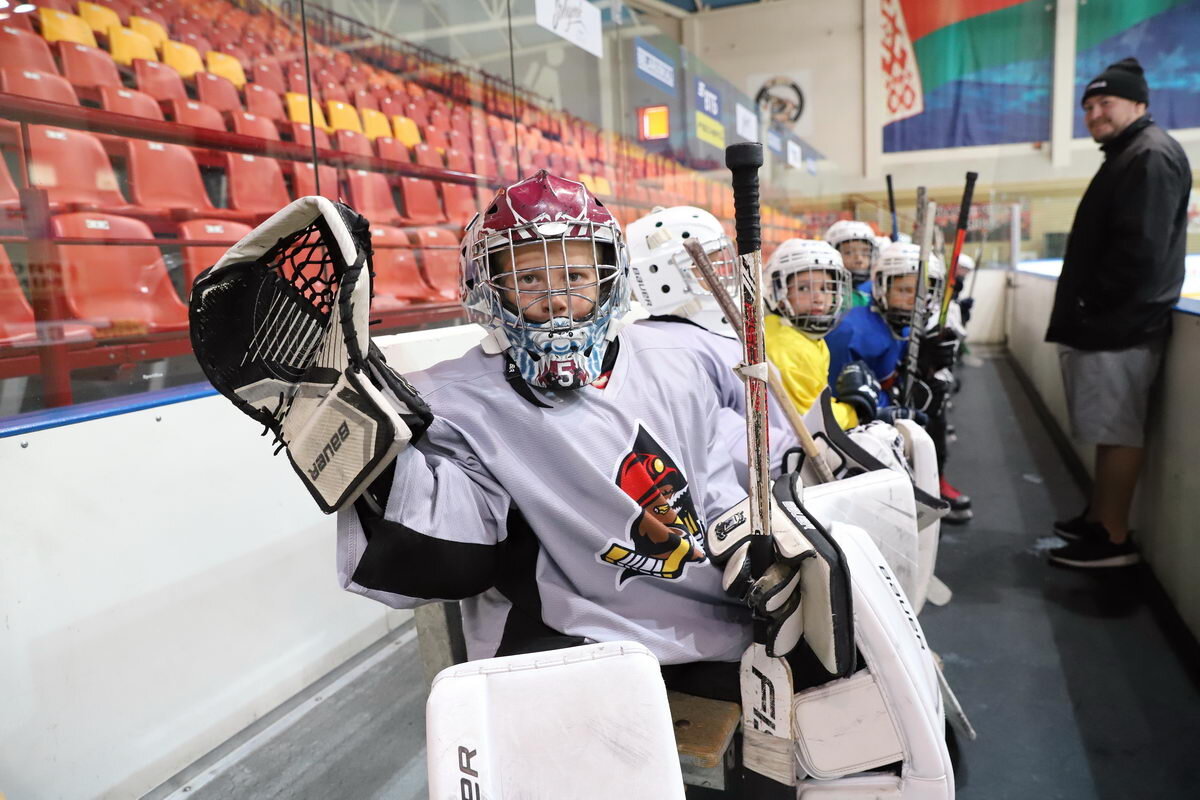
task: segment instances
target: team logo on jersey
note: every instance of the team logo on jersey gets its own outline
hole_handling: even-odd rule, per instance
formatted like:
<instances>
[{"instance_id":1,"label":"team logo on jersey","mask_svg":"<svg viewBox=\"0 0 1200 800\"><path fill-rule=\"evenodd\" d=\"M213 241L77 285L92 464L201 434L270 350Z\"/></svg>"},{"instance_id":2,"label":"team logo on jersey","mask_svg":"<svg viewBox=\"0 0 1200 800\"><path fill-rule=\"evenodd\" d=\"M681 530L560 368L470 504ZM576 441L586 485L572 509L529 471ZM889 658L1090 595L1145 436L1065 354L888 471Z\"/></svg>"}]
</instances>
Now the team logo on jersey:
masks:
<instances>
[{"instance_id":1,"label":"team logo on jersey","mask_svg":"<svg viewBox=\"0 0 1200 800\"><path fill-rule=\"evenodd\" d=\"M622 459L615 477L616 484L638 504L639 512L631 519L628 542L612 542L604 552L598 554L601 561L622 568L617 587L634 577L649 576L670 579L680 579L688 564L702 562L706 559L702 529L690 493L686 476L663 446L639 423L637 434L628 453Z\"/></svg>"}]
</instances>

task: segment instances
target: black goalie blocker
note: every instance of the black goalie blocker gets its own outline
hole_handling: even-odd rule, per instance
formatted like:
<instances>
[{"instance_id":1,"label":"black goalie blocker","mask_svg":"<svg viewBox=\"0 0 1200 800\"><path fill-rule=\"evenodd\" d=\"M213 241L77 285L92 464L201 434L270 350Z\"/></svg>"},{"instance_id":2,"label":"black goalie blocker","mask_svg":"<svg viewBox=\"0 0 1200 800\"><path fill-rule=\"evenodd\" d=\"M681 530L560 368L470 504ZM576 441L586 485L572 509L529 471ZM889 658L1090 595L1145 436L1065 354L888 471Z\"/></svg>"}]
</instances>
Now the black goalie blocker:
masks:
<instances>
[{"instance_id":1,"label":"black goalie blocker","mask_svg":"<svg viewBox=\"0 0 1200 800\"><path fill-rule=\"evenodd\" d=\"M271 431L323 512L332 513L351 504L392 461L403 446L420 437L433 417L409 384L389 367L367 334L371 288L369 221L348 207L313 195L290 203L228 250L222 259L199 276L192 290L189 312L193 350L208 380L241 410Z\"/></svg>"}]
</instances>

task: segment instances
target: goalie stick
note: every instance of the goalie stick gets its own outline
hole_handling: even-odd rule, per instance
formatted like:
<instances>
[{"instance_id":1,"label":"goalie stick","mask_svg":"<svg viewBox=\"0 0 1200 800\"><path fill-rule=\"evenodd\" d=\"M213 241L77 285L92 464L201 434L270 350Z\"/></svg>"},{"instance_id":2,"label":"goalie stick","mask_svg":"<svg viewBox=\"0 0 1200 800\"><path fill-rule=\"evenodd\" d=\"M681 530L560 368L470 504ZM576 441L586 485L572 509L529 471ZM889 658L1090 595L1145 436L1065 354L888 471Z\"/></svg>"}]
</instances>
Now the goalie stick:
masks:
<instances>
[{"instance_id":1,"label":"goalie stick","mask_svg":"<svg viewBox=\"0 0 1200 800\"><path fill-rule=\"evenodd\" d=\"M945 326L957 274L958 264L962 251L966 233L970 207L978 173L968 171L966 175L966 179L958 216L950 266L947 272L939 317L938 328Z\"/></svg>"},{"instance_id":2,"label":"goalie stick","mask_svg":"<svg viewBox=\"0 0 1200 800\"><path fill-rule=\"evenodd\" d=\"M822 483L835 481L833 473L820 453L819 449L801 414L787 393L778 370L768 359L764 359L768 366L768 387L786 416L800 443L801 448L814 466ZM684 247L709 287L721 310L744 344L743 316L718 275L702 245L695 239L684 240Z\"/></svg>"},{"instance_id":3,"label":"goalie stick","mask_svg":"<svg viewBox=\"0 0 1200 800\"><path fill-rule=\"evenodd\" d=\"M762 332L762 266L758 170L764 161L761 142L734 144L726 148L726 164L732 173L738 258L741 268L742 326L745 363L741 369L746 380L746 412L749 482L748 515L752 537L749 545L752 577L757 580L766 570L772 557L772 541L767 527L770 523L770 486L767 421L767 370ZM766 645L768 638L767 621L756 616L754 623L754 642L742 657L740 671L743 724L743 774L747 796L758 798L794 798L795 770L793 762L792 683L791 668L784 659L770 657Z\"/></svg>"},{"instance_id":4,"label":"goalie stick","mask_svg":"<svg viewBox=\"0 0 1200 800\"><path fill-rule=\"evenodd\" d=\"M902 386L902 406L911 406L913 387L917 377L920 342L925 333L928 316L928 263L931 251L934 215L936 211L936 204L930 200L923 209L918 208L918 229L920 233L920 250L915 294L905 361L904 378ZM918 192L924 196L923 186Z\"/></svg>"},{"instance_id":5,"label":"goalie stick","mask_svg":"<svg viewBox=\"0 0 1200 800\"><path fill-rule=\"evenodd\" d=\"M889 210L890 211L892 231L890 237L891 241L895 242L899 240L899 235L898 220L894 192L892 174L887 174L886 180Z\"/></svg>"}]
</instances>

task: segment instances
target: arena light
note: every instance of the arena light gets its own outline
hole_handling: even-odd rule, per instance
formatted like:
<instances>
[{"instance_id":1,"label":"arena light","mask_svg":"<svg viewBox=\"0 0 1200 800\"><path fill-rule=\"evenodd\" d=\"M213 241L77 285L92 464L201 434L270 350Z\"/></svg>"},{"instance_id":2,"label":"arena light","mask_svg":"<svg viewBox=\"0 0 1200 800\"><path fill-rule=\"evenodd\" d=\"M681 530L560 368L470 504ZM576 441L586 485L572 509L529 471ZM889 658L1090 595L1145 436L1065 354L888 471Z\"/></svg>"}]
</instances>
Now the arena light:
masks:
<instances>
[{"instance_id":1,"label":"arena light","mask_svg":"<svg viewBox=\"0 0 1200 800\"><path fill-rule=\"evenodd\" d=\"M670 120L669 107L664 105L642 107L637 109L638 131L638 138L642 141L660 140L669 138L670 132Z\"/></svg>"}]
</instances>

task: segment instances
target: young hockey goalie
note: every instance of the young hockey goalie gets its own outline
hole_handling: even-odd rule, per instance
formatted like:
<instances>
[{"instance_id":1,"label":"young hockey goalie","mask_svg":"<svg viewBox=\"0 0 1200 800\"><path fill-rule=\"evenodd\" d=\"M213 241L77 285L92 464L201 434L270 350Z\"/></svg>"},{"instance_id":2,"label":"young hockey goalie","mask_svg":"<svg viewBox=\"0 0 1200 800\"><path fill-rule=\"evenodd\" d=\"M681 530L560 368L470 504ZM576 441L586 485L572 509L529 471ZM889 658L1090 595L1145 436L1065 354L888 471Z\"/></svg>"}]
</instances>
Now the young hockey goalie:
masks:
<instances>
[{"instance_id":1,"label":"young hockey goalie","mask_svg":"<svg viewBox=\"0 0 1200 800\"><path fill-rule=\"evenodd\" d=\"M772 254L765 268L768 313L763 324L768 358L778 369L787 392L800 413L807 413L828 383L830 352L823 338L835 327L849 308L851 275L845 268L838 252L826 242L818 240L790 239L782 243ZM841 402L834 402L833 411L840 428L851 429L860 423L853 407Z\"/></svg>"},{"instance_id":2,"label":"young hockey goalie","mask_svg":"<svg viewBox=\"0 0 1200 800\"><path fill-rule=\"evenodd\" d=\"M855 406L860 418L873 416L889 422L897 418L918 418L925 424L938 450L939 472L945 461L945 402L948 386L935 373L952 365L955 341L952 337L930 336L922 343L920 376L916 382L910 408L897 406L893 399L898 369L904 357L916 300L919 263L919 246L897 241L885 249L872 273L872 305L851 310L826 339L830 349L830 379L840 400ZM962 523L970 518L970 498L959 492L942 475L941 495L952 507L945 521ZM930 282L927 301L931 310L936 309L945 281L945 267L937 256L930 258L927 270ZM865 374L871 376L884 391L862 391Z\"/></svg>"},{"instance_id":3,"label":"young hockey goalie","mask_svg":"<svg viewBox=\"0 0 1200 800\"><path fill-rule=\"evenodd\" d=\"M708 211L690 206L659 208L626 226L634 296L651 315L647 318L636 324L654 329L665 341L673 340L693 350L700 360L720 406L722 451L733 459L739 485L746 485L746 442L744 382L733 371L743 357L740 341L684 246L688 239L700 242L718 274L725 278L725 289L736 296L736 257L734 247L718 220ZM772 474L778 474L783 453L798 443L782 411L770 397L769 412Z\"/></svg>"},{"instance_id":4,"label":"young hockey goalie","mask_svg":"<svg viewBox=\"0 0 1200 800\"><path fill-rule=\"evenodd\" d=\"M851 297L851 308L870 305L871 297L871 271L878 259L880 253L874 231L868 223L854 220L840 220L829 227L824 236L824 241L838 251L845 267L850 272L853 290Z\"/></svg>"},{"instance_id":5,"label":"young hockey goalie","mask_svg":"<svg viewBox=\"0 0 1200 800\"><path fill-rule=\"evenodd\" d=\"M435 415L417 445L404 448L367 497L339 515L338 569L343 587L391 606L408 608L433 600L461 600L469 655L472 659L563 647L595 641L634 640L657 656L669 684L708 696L737 697L737 662L752 638L748 605L727 595L706 543L706 525L746 496L718 439L720 409L694 349L642 325L620 327L629 299L627 252L618 222L581 184L542 172L500 191L491 205L468 226L462 246L464 297L470 318L491 331L479 347L409 378L417 391L408 402L426 401Z\"/></svg>"}]
</instances>

